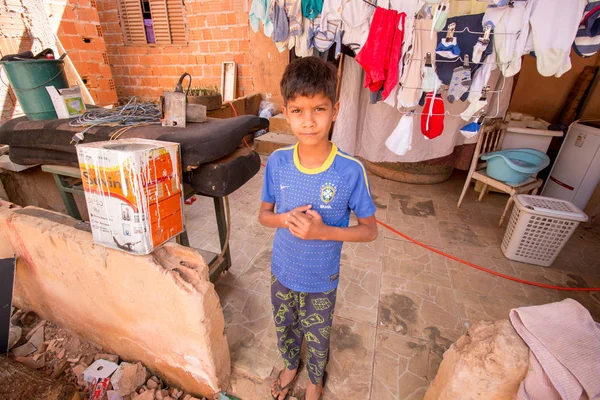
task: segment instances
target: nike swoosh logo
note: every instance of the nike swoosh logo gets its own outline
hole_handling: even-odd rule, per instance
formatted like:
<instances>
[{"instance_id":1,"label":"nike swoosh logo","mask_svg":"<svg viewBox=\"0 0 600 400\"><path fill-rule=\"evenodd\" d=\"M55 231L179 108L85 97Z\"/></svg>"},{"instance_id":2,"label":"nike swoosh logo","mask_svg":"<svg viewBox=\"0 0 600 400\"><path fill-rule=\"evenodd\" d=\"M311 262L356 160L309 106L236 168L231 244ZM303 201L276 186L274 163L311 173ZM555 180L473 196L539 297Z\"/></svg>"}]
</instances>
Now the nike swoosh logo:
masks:
<instances>
[{"instance_id":1,"label":"nike swoosh logo","mask_svg":"<svg viewBox=\"0 0 600 400\"><path fill-rule=\"evenodd\" d=\"M280 189L290 188L288 187L290 186L286 186L280 185Z\"/></svg>"}]
</instances>

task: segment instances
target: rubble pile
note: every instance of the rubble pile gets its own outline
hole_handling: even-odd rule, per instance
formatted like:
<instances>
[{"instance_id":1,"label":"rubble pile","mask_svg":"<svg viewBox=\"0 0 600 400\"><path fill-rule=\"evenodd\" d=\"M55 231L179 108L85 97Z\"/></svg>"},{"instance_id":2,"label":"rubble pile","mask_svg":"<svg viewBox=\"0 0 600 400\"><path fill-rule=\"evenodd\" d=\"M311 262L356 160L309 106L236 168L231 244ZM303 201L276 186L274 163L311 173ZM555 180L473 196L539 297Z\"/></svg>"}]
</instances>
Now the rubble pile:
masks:
<instances>
[{"instance_id":1,"label":"rubble pile","mask_svg":"<svg viewBox=\"0 0 600 400\"><path fill-rule=\"evenodd\" d=\"M37 370L54 379L66 380L78 388L80 399L103 400L208 400L195 397L175 387L170 387L158 377L150 374L143 364L121 361L117 355L105 353L101 348L47 321L41 319L33 312L21 310L13 310L9 340L9 356L31 369ZM220 393L216 399L234 399Z\"/></svg>"}]
</instances>

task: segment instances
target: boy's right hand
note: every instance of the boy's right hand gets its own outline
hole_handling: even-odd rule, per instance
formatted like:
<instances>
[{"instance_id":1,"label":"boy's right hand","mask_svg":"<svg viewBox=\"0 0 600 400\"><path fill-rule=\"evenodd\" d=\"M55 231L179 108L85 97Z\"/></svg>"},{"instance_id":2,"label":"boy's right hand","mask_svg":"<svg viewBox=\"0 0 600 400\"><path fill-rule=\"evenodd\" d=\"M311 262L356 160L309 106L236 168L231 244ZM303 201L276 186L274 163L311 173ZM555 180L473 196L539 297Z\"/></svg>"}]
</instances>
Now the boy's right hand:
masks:
<instances>
[{"instance_id":1,"label":"boy's right hand","mask_svg":"<svg viewBox=\"0 0 600 400\"><path fill-rule=\"evenodd\" d=\"M304 213L313 207L311 206L313 205L303 205L305 206L300 206L293 209L286 213L280 214L282 220L284 225L287 227L288 225L288 221L290 216L295 213Z\"/></svg>"}]
</instances>

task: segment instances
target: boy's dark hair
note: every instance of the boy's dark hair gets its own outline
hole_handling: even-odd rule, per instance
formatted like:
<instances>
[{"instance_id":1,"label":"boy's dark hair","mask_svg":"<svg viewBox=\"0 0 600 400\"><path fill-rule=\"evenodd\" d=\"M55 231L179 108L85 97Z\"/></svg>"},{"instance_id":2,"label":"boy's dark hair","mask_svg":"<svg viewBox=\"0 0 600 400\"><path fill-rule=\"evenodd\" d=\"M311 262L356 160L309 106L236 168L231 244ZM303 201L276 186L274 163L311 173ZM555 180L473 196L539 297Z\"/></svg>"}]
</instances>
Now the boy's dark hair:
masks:
<instances>
[{"instance_id":1,"label":"boy's dark hair","mask_svg":"<svg viewBox=\"0 0 600 400\"><path fill-rule=\"evenodd\" d=\"M335 104L336 100L337 74L337 70L334 65L316 57L305 57L294 60L287 66L280 82L280 90L286 105L289 100L293 100L298 96L312 97L320 93L327 97Z\"/></svg>"}]
</instances>

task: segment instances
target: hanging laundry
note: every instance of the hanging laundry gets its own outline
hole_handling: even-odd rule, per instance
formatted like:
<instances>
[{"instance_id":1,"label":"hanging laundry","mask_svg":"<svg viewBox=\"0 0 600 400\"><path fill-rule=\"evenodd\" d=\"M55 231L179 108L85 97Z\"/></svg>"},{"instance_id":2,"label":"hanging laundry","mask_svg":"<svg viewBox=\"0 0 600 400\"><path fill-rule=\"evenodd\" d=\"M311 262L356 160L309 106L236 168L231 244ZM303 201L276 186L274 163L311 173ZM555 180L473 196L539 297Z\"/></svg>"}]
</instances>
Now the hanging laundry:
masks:
<instances>
[{"instance_id":1,"label":"hanging laundry","mask_svg":"<svg viewBox=\"0 0 600 400\"><path fill-rule=\"evenodd\" d=\"M515 40L514 49L514 54L511 60L506 64L500 64L498 65L504 76L509 77L513 76L521 70L522 62L522 56L533 51L533 40L531 34L531 27L529 22L532 12L536 7L539 0L528 0L525 4L525 8L520 10L516 7L512 8L520 13L513 17L512 14L507 17L507 21L512 21L514 17L518 23L522 23L521 28ZM518 2L515 5L523 4L524 3Z\"/></svg>"},{"instance_id":2,"label":"hanging laundry","mask_svg":"<svg viewBox=\"0 0 600 400\"><path fill-rule=\"evenodd\" d=\"M575 39L587 0L570 0L566 7L564 0L543 0L532 10L530 21L533 46L536 56L536 63L538 71L542 76L553 76L560 77L571 68L570 53L571 47Z\"/></svg>"},{"instance_id":3,"label":"hanging laundry","mask_svg":"<svg viewBox=\"0 0 600 400\"><path fill-rule=\"evenodd\" d=\"M258 31L260 27L260 22L264 23L263 24L263 31L266 36L269 37L273 34L273 25L269 17L268 12L270 5L271 0L253 0L250 10L249 15L249 21L250 25L254 32Z\"/></svg>"},{"instance_id":4,"label":"hanging laundry","mask_svg":"<svg viewBox=\"0 0 600 400\"><path fill-rule=\"evenodd\" d=\"M399 79L400 67L400 59L401 61L403 42L404 38L406 14L402 12L398 14L399 16L396 25L390 55L387 66L387 73L384 84L384 89L382 95L383 100L389 97L390 93L397 87Z\"/></svg>"},{"instance_id":5,"label":"hanging laundry","mask_svg":"<svg viewBox=\"0 0 600 400\"><path fill-rule=\"evenodd\" d=\"M583 18L578 29L575 41L573 47L574 51L579 55L583 57L592 57L600 48L600 1L590 1L585 8Z\"/></svg>"},{"instance_id":6,"label":"hanging laundry","mask_svg":"<svg viewBox=\"0 0 600 400\"><path fill-rule=\"evenodd\" d=\"M423 92L422 87L422 69L423 63L426 53L434 54L437 42L436 38L431 39L429 34L432 24L432 20L427 20L415 19L414 24L412 47L404 56L404 68L401 80L401 86L398 92L398 107L413 107L417 105Z\"/></svg>"},{"instance_id":7,"label":"hanging laundry","mask_svg":"<svg viewBox=\"0 0 600 400\"><path fill-rule=\"evenodd\" d=\"M373 92L377 91L384 86L383 98L386 98L389 93L398 82L398 68L404 33L404 21L406 14L398 12L394 10L377 7L373 19L368 37L366 43L356 56L356 61L362 66L365 71L365 79L364 86L369 88ZM384 87L385 82L389 79L391 81Z\"/></svg>"},{"instance_id":8,"label":"hanging laundry","mask_svg":"<svg viewBox=\"0 0 600 400\"><path fill-rule=\"evenodd\" d=\"M370 20L376 8L375 1L363 0L342 0L342 11L341 16L343 24L343 28L344 34L342 40L343 44L350 46L357 54L368 39L370 27Z\"/></svg>"},{"instance_id":9,"label":"hanging laundry","mask_svg":"<svg viewBox=\"0 0 600 400\"><path fill-rule=\"evenodd\" d=\"M324 0L322 9L321 14L321 30L325 30L327 25L328 21L341 21L342 4L342 0Z\"/></svg>"},{"instance_id":10,"label":"hanging laundry","mask_svg":"<svg viewBox=\"0 0 600 400\"><path fill-rule=\"evenodd\" d=\"M450 0L450 11L448 17L450 18L458 16L470 15L484 13L488 7L488 3L483 1L475 0Z\"/></svg>"},{"instance_id":11,"label":"hanging laundry","mask_svg":"<svg viewBox=\"0 0 600 400\"><path fill-rule=\"evenodd\" d=\"M468 101L472 103L473 102L478 100L481 96L484 86L486 86L491 76L491 72L497 68L494 53L487 57L482 67L477 70L473 76L468 96L462 95L461 100L465 101L464 100L468 97Z\"/></svg>"},{"instance_id":12,"label":"hanging laundry","mask_svg":"<svg viewBox=\"0 0 600 400\"><path fill-rule=\"evenodd\" d=\"M454 36L460 49L460 56L463 60L466 54L470 60L473 60L473 51L480 35L471 33L472 32L482 32L482 19L484 14L478 14L474 15L470 15L448 18L446 29L451 23L456 23ZM441 62L436 64L436 70L441 81L446 85L450 84L454 69L462 65L461 59L458 59L454 62ZM493 36L490 36L490 43L484 51L481 57L481 63L493 50ZM471 61L470 65L471 69L471 76L481 66ZM448 34L440 31L438 34L438 41L442 41ZM442 61L448 61L448 60L436 53L436 59ZM468 28L471 32L467 31Z\"/></svg>"},{"instance_id":13,"label":"hanging laundry","mask_svg":"<svg viewBox=\"0 0 600 400\"><path fill-rule=\"evenodd\" d=\"M386 147L392 152L401 156L405 155L411 149L414 120L414 112L402 116L398 124L392 133L385 142Z\"/></svg>"},{"instance_id":14,"label":"hanging laundry","mask_svg":"<svg viewBox=\"0 0 600 400\"><path fill-rule=\"evenodd\" d=\"M486 99L480 97L478 100L474 101L469 105L465 111L463 111L460 115L463 120L468 121L472 118L481 110L488 104Z\"/></svg>"},{"instance_id":15,"label":"hanging laundry","mask_svg":"<svg viewBox=\"0 0 600 400\"><path fill-rule=\"evenodd\" d=\"M307 19L314 20L319 14L320 16L323 6L323 0L302 0L302 10L304 17L309 18Z\"/></svg>"},{"instance_id":16,"label":"hanging laundry","mask_svg":"<svg viewBox=\"0 0 600 400\"><path fill-rule=\"evenodd\" d=\"M468 124L461 128L460 129L460 133L466 138L471 138L478 134L479 131L481 126L478 122L475 121Z\"/></svg>"},{"instance_id":17,"label":"hanging laundry","mask_svg":"<svg viewBox=\"0 0 600 400\"><path fill-rule=\"evenodd\" d=\"M390 0L390 8L391 8L401 13L403 12L407 15L404 21L404 39L401 54L404 55L412 48L413 34L413 30L415 18L414 17L421 3L421 0ZM396 85L384 101L385 103L394 108L398 108L398 93L401 85ZM401 80L404 73L404 60L401 58L398 69L400 78Z\"/></svg>"},{"instance_id":18,"label":"hanging laundry","mask_svg":"<svg viewBox=\"0 0 600 400\"><path fill-rule=\"evenodd\" d=\"M441 82L438 77L433 66L430 64L424 63L422 69L422 73L421 84L423 92L432 92L436 93L441 85Z\"/></svg>"},{"instance_id":19,"label":"hanging laundry","mask_svg":"<svg viewBox=\"0 0 600 400\"><path fill-rule=\"evenodd\" d=\"M447 100L452 103L463 96L467 92L468 92L471 85L471 71L470 67L461 66L454 69L452 77L448 91Z\"/></svg>"},{"instance_id":20,"label":"hanging laundry","mask_svg":"<svg viewBox=\"0 0 600 400\"><path fill-rule=\"evenodd\" d=\"M448 40L445 38L440 41L440 42L436 48L436 54L440 55L441 57L450 59L454 59L460 55L461 51L457 43L457 39L455 38Z\"/></svg>"},{"instance_id":21,"label":"hanging laundry","mask_svg":"<svg viewBox=\"0 0 600 400\"><path fill-rule=\"evenodd\" d=\"M306 18L303 18L303 31L301 35L289 37L289 41L288 48L294 48L296 56L301 57L306 57L312 54L311 48L309 48L309 36L311 28L312 21Z\"/></svg>"},{"instance_id":22,"label":"hanging laundry","mask_svg":"<svg viewBox=\"0 0 600 400\"><path fill-rule=\"evenodd\" d=\"M297 36L303 34L303 25L302 0L285 0L285 8L286 14L289 20L289 36Z\"/></svg>"},{"instance_id":23,"label":"hanging laundry","mask_svg":"<svg viewBox=\"0 0 600 400\"><path fill-rule=\"evenodd\" d=\"M435 9L432 20L433 20L431 35L433 35L433 31L439 32L439 31L443 30L446 25L447 20L449 12L449 4L447 1L443 1L436 6Z\"/></svg>"},{"instance_id":24,"label":"hanging laundry","mask_svg":"<svg viewBox=\"0 0 600 400\"><path fill-rule=\"evenodd\" d=\"M287 40L289 33L289 21L286 14L285 9L285 0L272 0L270 6L269 13L269 17L273 24L273 33L272 37L275 42L283 42Z\"/></svg>"},{"instance_id":25,"label":"hanging laundry","mask_svg":"<svg viewBox=\"0 0 600 400\"><path fill-rule=\"evenodd\" d=\"M487 25L492 25L494 32L494 41L493 45L498 65L505 76L511 76L520 70L521 60L521 56L526 53L525 47L529 30L529 18L531 7L536 0L529 0L529 2L520 1L514 2L513 6L501 7L488 7L482 20L482 29ZM479 52L483 53L483 49L475 48L473 57L473 61L476 62L476 57ZM478 43L476 46L484 46L486 45ZM513 70L509 72L511 65ZM512 67L513 61L516 65Z\"/></svg>"},{"instance_id":26,"label":"hanging laundry","mask_svg":"<svg viewBox=\"0 0 600 400\"><path fill-rule=\"evenodd\" d=\"M321 25L320 16L312 20L308 38L308 48L315 47L319 52L323 53L327 51L335 44L335 57L337 58L341 51L341 45L342 27L341 21L332 21L328 22L326 31L321 31L320 27Z\"/></svg>"},{"instance_id":27,"label":"hanging laundry","mask_svg":"<svg viewBox=\"0 0 600 400\"><path fill-rule=\"evenodd\" d=\"M444 102L441 96L437 95L433 93L427 93L426 98L421 117L421 131L426 138L431 139L438 137L442 134L444 127L444 121L445 111Z\"/></svg>"},{"instance_id":28,"label":"hanging laundry","mask_svg":"<svg viewBox=\"0 0 600 400\"><path fill-rule=\"evenodd\" d=\"M482 59L485 52L490 44L487 40L482 37L480 37L474 46L473 51L473 56L472 61L475 63L480 63Z\"/></svg>"}]
</instances>

